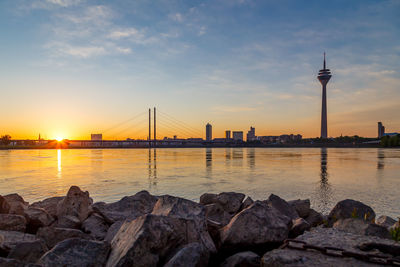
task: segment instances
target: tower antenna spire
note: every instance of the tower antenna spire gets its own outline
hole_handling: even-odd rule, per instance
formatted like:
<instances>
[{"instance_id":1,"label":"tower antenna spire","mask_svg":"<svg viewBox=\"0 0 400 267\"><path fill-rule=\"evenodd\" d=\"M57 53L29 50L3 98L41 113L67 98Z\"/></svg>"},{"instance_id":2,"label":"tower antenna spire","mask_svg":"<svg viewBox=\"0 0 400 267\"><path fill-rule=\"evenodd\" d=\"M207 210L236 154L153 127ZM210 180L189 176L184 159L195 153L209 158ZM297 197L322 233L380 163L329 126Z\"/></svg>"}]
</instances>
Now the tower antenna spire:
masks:
<instances>
[{"instance_id":1,"label":"tower antenna spire","mask_svg":"<svg viewBox=\"0 0 400 267\"><path fill-rule=\"evenodd\" d=\"M325 56L326 54L324 50L324 60L323 67L324 71L326 68L326 61Z\"/></svg>"}]
</instances>

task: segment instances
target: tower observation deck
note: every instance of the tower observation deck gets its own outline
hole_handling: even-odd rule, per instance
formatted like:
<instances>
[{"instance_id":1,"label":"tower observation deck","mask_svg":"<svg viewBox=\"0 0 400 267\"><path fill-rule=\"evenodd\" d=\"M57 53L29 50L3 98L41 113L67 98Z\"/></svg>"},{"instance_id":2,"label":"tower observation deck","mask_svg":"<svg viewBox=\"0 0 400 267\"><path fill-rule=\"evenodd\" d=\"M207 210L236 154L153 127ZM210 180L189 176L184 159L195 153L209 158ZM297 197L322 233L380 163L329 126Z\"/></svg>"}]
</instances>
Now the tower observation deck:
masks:
<instances>
[{"instance_id":1,"label":"tower observation deck","mask_svg":"<svg viewBox=\"0 0 400 267\"><path fill-rule=\"evenodd\" d=\"M322 85L322 100L321 121L321 138L327 139L326 138L328 137L327 130L327 108L326 91L326 87L328 82L332 76L330 70L326 68L326 64L325 53L324 51L324 56L323 69L319 70L318 77L318 79Z\"/></svg>"}]
</instances>

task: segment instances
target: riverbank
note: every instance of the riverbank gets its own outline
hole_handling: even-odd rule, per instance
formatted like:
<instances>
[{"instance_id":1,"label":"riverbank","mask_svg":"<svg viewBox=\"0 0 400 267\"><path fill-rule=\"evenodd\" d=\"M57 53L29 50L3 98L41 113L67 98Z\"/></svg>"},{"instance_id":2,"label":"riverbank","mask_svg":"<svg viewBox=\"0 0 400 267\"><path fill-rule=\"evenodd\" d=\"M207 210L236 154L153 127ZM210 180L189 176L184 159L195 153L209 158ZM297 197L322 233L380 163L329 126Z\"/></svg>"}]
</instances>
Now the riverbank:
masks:
<instances>
[{"instance_id":1,"label":"riverbank","mask_svg":"<svg viewBox=\"0 0 400 267\"><path fill-rule=\"evenodd\" d=\"M263 201L255 201L241 193L203 194L198 202L168 195L156 196L150 194L146 191L142 191L113 203L93 202L88 192L72 185L66 196L54 197L30 204L17 194L0 196L0 266L14 265L19 266L30 263L40 266L237 266L292 266L302 264L309 266L316 266L328 261L338 266L363 265L362 257L333 257L310 249L314 244L314 249L329 246L364 254L379 253L381 263L400 253L400 245L391 239L390 228L394 232L399 223L385 215L375 219L375 213L372 208L360 202L352 200L345 200L338 202L328 215L321 214L310 207L310 201L306 199L287 201L273 194ZM287 238L295 238L294 243Z\"/></svg>"}]
</instances>

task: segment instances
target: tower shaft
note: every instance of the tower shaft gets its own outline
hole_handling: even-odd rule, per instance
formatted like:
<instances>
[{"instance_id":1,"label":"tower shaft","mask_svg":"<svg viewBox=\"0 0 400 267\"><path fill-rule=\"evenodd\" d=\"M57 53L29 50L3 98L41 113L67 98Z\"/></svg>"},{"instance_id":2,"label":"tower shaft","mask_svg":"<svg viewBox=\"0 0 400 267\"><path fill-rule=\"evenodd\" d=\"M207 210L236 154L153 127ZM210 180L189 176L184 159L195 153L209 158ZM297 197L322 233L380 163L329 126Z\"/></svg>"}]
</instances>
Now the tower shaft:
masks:
<instances>
[{"instance_id":1,"label":"tower shaft","mask_svg":"<svg viewBox=\"0 0 400 267\"><path fill-rule=\"evenodd\" d=\"M328 137L327 132L327 109L326 90L326 84L323 84L322 87L322 101L321 120L321 138L326 138Z\"/></svg>"}]
</instances>

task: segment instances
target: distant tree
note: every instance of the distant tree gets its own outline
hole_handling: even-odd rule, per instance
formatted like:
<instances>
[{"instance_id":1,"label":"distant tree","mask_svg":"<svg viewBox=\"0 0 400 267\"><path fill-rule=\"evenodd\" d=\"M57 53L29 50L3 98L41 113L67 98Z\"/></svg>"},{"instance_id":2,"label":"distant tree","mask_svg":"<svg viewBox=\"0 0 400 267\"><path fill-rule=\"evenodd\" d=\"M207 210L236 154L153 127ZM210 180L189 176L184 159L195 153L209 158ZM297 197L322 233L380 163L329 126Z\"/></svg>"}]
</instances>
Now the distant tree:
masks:
<instances>
[{"instance_id":1,"label":"distant tree","mask_svg":"<svg viewBox=\"0 0 400 267\"><path fill-rule=\"evenodd\" d=\"M1 144L6 146L10 144L11 136L9 135L3 135L2 137L1 135L0 142Z\"/></svg>"},{"instance_id":2,"label":"distant tree","mask_svg":"<svg viewBox=\"0 0 400 267\"><path fill-rule=\"evenodd\" d=\"M398 137L397 135L395 136L390 137L389 144L390 147L394 147L398 145Z\"/></svg>"},{"instance_id":3,"label":"distant tree","mask_svg":"<svg viewBox=\"0 0 400 267\"><path fill-rule=\"evenodd\" d=\"M389 138L391 137L387 136L383 136L381 139L381 146L386 147L390 146L389 145Z\"/></svg>"}]
</instances>

